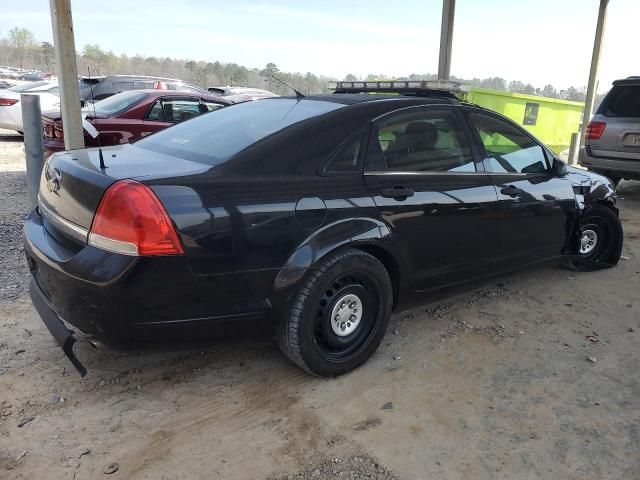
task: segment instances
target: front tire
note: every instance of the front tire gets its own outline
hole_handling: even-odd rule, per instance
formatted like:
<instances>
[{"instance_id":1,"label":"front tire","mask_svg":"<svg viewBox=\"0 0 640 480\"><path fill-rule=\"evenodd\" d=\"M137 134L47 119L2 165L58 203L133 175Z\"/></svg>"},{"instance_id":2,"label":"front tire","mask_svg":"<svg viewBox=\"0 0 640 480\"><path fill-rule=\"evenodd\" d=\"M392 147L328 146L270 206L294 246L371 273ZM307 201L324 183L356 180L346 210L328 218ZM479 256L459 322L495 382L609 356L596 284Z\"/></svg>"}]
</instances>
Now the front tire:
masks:
<instances>
[{"instance_id":1,"label":"front tire","mask_svg":"<svg viewBox=\"0 0 640 480\"><path fill-rule=\"evenodd\" d=\"M388 327L393 301L391 280L387 271L380 261L368 253L352 248L346 248L327 255L307 273L291 303L288 313L279 326L277 340L282 352L294 363L311 374L323 377L332 377L344 374L362 365L377 349Z\"/></svg>"},{"instance_id":2,"label":"front tire","mask_svg":"<svg viewBox=\"0 0 640 480\"><path fill-rule=\"evenodd\" d=\"M572 262L575 268L582 271L589 271L614 267L618 262L621 255L623 239L623 230L618 217L611 209L603 205L592 205L585 213L581 222L579 251L580 257Z\"/></svg>"}]
</instances>

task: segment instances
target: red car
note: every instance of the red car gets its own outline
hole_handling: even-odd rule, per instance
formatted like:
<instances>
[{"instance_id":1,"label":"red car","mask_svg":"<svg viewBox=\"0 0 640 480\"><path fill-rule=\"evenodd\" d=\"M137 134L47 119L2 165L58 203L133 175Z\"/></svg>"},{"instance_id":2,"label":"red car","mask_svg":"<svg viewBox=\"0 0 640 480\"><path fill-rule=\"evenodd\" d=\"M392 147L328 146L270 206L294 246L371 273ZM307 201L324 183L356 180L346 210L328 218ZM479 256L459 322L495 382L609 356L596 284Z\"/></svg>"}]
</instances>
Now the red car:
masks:
<instances>
[{"instance_id":1,"label":"red car","mask_svg":"<svg viewBox=\"0 0 640 480\"><path fill-rule=\"evenodd\" d=\"M131 143L145 136L175 124L233 103L216 96L167 90L138 90L122 92L83 108L85 143L87 147L98 146L98 134L101 146ZM60 112L45 112L42 118L45 158L53 153L64 150L64 133Z\"/></svg>"}]
</instances>

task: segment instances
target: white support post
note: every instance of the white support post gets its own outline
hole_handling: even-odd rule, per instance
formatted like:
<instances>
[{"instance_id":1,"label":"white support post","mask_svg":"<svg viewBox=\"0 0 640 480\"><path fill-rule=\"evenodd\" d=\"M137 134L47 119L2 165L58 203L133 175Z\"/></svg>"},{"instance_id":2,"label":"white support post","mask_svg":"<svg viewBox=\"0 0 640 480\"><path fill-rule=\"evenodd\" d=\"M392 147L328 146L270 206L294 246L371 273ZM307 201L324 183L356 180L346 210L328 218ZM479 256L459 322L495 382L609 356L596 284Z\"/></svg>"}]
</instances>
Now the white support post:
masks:
<instances>
[{"instance_id":1,"label":"white support post","mask_svg":"<svg viewBox=\"0 0 640 480\"><path fill-rule=\"evenodd\" d=\"M601 46L605 28L607 9L609 0L600 0L599 12L597 22L589 77L585 103L582 126L580 133L580 145L584 145L587 124L588 124L591 118L596 92L598 71L599 65Z\"/></svg>"},{"instance_id":2,"label":"white support post","mask_svg":"<svg viewBox=\"0 0 640 480\"><path fill-rule=\"evenodd\" d=\"M64 132L65 149L69 150L78 149L85 147L82 123L80 98L72 17L70 0L50 0L50 7L57 67L57 71L61 101L61 109Z\"/></svg>"},{"instance_id":3,"label":"white support post","mask_svg":"<svg viewBox=\"0 0 640 480\"><path fill-rule=\"evenodd\" d=\"M450 76L452 52L453 29L455 13L455 0L443 0L440 47L439 54L438 77L440 79L449 80Z\"/></svg>"}]
</instances>

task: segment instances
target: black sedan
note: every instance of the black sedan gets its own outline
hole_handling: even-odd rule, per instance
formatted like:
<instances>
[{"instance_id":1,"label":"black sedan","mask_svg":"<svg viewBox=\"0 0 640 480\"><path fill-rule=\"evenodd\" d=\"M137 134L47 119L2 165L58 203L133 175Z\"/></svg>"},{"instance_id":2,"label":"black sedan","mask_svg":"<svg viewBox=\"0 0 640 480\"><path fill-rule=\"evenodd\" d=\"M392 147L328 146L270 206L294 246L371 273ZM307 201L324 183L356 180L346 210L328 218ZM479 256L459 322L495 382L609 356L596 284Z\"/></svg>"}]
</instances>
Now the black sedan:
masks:
<instances>
[{"instance_id":1,"label":"black sedan","mask_svg":"<svg viewBox=\"0 0 640 480\"><path fill-rule=\"evenodd\" d=\"M615 266L620 256L623 238L612 183L605 177L568 167L521 127L491 111L458 102L452 94L420 87L402 95L368 95L343 88L344 93L292 98L279 97L236 105L193 119L129 145L104 148L101 162L98 148L54 154L46 163L41 182L38 207L30 214L24 228L24 243L32 276L31 297L44 322L82 375L86 372L71 350L76 338L66 325L108 341L143 338L153 331L221 322L266 319L275 322L278 343L287 357L302 369L320 376L337 376L360 366L375 352L388 326L390 315L442 288L544 262L566 262L583 271Z\"/></svg>"}]
</instances>

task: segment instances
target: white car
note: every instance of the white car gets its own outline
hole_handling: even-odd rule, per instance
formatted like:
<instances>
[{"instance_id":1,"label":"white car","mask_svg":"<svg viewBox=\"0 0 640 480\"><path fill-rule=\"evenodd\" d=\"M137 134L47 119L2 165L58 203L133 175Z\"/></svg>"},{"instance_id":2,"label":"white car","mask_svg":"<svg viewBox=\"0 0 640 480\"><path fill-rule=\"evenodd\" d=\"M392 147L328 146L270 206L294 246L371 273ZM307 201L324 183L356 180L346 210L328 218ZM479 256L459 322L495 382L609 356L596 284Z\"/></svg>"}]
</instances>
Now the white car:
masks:
<instances>
[{"instance_id":1,"label":"white car","mask_svg":"<svg viewBox=\"0 0 640 480\"><path fill-rule=\"evenodd\" d=\"M15 86L4 90L0 90L0 128L17 131L21 133L23 132L22 114L20 100L20 95L23 93L36 94L40 96L41 111L56 110L60 108L60 102L58 84L57 82L43 81L38 81Z\"/></svg>"}]
</instances>

